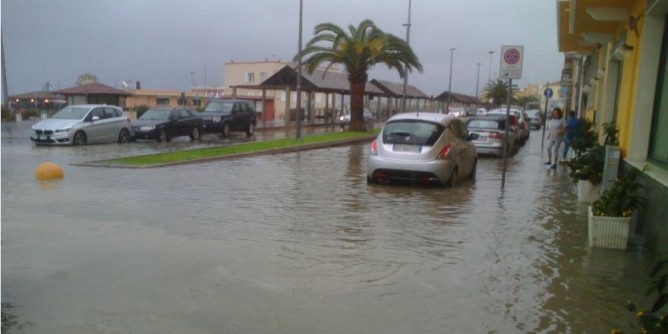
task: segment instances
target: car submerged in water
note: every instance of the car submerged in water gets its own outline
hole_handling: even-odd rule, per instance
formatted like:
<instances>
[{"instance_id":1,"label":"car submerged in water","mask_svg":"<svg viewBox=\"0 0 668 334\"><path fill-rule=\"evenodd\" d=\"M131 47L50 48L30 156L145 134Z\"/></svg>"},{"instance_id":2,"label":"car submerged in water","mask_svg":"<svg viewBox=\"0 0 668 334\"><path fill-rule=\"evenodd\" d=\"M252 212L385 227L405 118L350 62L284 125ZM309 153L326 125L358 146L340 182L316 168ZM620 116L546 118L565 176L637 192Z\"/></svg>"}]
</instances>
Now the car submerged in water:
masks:
<instances>
[{"instance_id":1,"label":"car submerged in water","mask_svg":"<svg viewBox=\"0 0 668 334\"><path fill-rule=\"evenodd\" d=\"M129 142L132 135L130 121L120 107L107 105L91 104L79 105L68 106L60 110L50 118L39 122L32 126L30 139L38 145L80 145L117 142L122 143Z\"/></svg>"},{"instance_id":2,"label":"car submerged in water","mask_svg":"<svg viewBox=\"0 0 668 334\"><path fill-rule=\"evenodd\" d=\"M477 150L470 140L477 139L477 134L469 135L465 125L460 119L450 114L422 113L406 113L395 115L388 120L378 136L371 144L371 150L367 164L367 182L372 183L378 183L405 182L424 185L452 185L467 178L475 179L477 163Z\"/></svg>"}]
</instances>

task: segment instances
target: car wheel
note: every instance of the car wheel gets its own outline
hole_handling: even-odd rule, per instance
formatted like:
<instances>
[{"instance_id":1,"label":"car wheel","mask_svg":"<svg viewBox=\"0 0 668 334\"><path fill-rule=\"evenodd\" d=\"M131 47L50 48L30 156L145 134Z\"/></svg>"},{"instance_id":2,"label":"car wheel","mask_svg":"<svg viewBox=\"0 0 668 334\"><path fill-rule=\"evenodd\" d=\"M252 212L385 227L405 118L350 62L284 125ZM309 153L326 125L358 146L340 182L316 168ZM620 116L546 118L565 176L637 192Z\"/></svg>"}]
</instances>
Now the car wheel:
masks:
<instances>
[{"instance_id":1,"label":"car wheel","mask_svg":"<svg viewBox=\"0 0 668 334\"><path fill-rule=\"evenodd\" d=\"M190 135L191 140L199 140L200 138L200 131L198 127L193 127L193 128Z\"/></svg>"},{"instance_id":2,"label":"car wheel","mask_svg":"<svg viewBox=\"0 0 668 334\"><path fill-rule=\"evenodd\" d=\"M246 132L248 136L252 136L255 132L255 127L256 127L255 123L251 122L248 127L246 131Z\"/></svg>"},{"instance_id":3,"label":"car wheel","mask_svg":"<svg viewBox=\"0 0 668 334\"><path fill-rule=\"evenodd\" d=\"M82 146L87 144L87 138L86 134L82 131L79 131L75 133L72 144L75 146Z\"/></svg>"},{"instance_id":4,"label":"car wheel","mask_svg":"<svg viewBox=\"0 0 668 334\"><path fill-rule=\"evenodd\" d=\"M122 129L119 134L118 143L128 143L130 140L130 134L128 130L126 129Z\"/></svg>"},{"instance_id":5,"label":"car wheel","mask_svg":"<svg viewBox=\"0 0 668 334\"><path fill-rule=\"evenodd\" d=\"M166 130L165 129L161 129L159 133L159 135L157 139L158 142L164 142L169 141L169 137Z\"/></svg>"},{"instance_id":6,"label":"car wheel","mask_svg":"<svg viewBox=\"0 0 668 334\"><path fill-rule=\"evenodd\" d=\"M222 127L221 136L224 137L229 137L231 129L229 123L224 123Z\"/></svg>"}]
</instances>

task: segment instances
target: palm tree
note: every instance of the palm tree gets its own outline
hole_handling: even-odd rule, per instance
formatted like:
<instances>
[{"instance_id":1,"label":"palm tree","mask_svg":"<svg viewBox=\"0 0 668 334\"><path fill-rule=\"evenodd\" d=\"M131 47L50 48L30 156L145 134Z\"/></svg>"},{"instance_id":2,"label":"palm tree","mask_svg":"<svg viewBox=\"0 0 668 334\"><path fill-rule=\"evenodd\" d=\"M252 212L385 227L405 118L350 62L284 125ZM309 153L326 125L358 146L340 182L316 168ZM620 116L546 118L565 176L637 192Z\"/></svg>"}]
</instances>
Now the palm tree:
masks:
<instances>
[{"instance_id":1,"label":"palm tree","mask_svg":"<svg viewBox=\"0 0 668 334\"><path fill-rule=\"evenodd\" d=\"M322 23L317 25L314 30L314 36L306 45L302 52L301 57L308 57L302 61L306 70L311 74L319 66L324 63L328 63L327 70L334 64L341 64L346 68L350 85L351 103L351 118L349 129L353 131L365 131L366 127L363 119L363 101L365 93L365 86L368 79L367 72L377 64L385 64L390 69L397 69L401 78L414 69L422 72L422 66L410 46L403 40L391 34L383 32L370 20L364 20L356 27L348 25L348 33L338 26L332 23ZM300 55L296 55L295 61L300 61Z\"/></svg>"},{"instance_id":2,"label":"palm tree","mask_svg":"<svg viewBox=\"0 0 668 334\"><path fill-rule=\"evenodd\" d=\"M491 99L494 105L499 105L506 104L508 95L508 82L501 79L497 79L497 81L488 83L483 92L483 99L488 101ZM516 99L512 94L511 99L511 105Z\"/></svg>"}]
</instances>

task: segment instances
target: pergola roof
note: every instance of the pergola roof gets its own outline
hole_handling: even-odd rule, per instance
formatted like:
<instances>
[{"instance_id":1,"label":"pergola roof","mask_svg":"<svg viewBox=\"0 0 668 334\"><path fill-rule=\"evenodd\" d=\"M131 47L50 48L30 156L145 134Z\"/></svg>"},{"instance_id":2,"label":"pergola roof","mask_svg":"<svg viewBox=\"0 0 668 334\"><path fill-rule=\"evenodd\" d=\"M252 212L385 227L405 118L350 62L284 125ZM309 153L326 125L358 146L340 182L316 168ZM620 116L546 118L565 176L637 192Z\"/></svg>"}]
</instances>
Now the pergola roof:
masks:
<instances>
[{"instance_id":1,"label":"pergola roof","mask_svg":"<svg viewBox=\"0 0 668 334\"><path fill-rule=\"evenodd\" d=\"M34 91L36 92L31 92L15 95L9 96L9 99L54 99L61 98L63 97L57 94L54 94L54 92L44 91Z\"/></svg>"},{"instance_id":2,"label":"pergola roof","mask_svg":"<svg viewBox=\"0 0 668 334\"><path fill-rule=\"evenodd\" d=\"M103 84L97 83L90 83L88 84L82 85L55 91L51 92L54 94L71 95L108 95L125 96L129 96L133 94L123 90L117 89Z\"/></svg>"},{"instance_id":3,"label":"pergola roof","mask_svg":"<svg viewBox=\"0 0 668 334\"><path fill-rule=\"evenodd\" d=\"M451 101L458 102L456 103L471 104L482 104L483 102L479 99L476 97L452 92L448 92L446 91L436 97L435 99L441 101L447 101L448 99L448 95L452 96L451 97Z\"/></svg>"},{"instance_id":4,"label":"pergola roof","mask_svg":"<svg viewBox=\"0 0 668 334\"><path fill-rule=\"evenodd\" d=\"M320 69L316 69L312 74L305 71L302 72L301 88L305 91L312 91L328 93L350 94L348 77L347 73L328 71L326 72ZM274 89L283 89L287 86L296 89L297 79L298 74L296 69L287 65L272 75L259 85L255 86L235 86L239 88ZM379 88L367 82L365 92L368 95L374 95L379 96L385 94Z\"/></svg>"},{"instance_id":5,"label":"pergola roof","mask_svg":"<svg viewBox=\"0 0 668 334\"><path fill-rule=\"evenodd\" d=\"M372 79L371 83L377 87L387 95L394 97L401 97L404 95L403 90L403 84L380 80ZM411 98L429 98L429 96L424 93L417 88L411 85L406 85L406 97Z\"/></svg>"}]
</instances>

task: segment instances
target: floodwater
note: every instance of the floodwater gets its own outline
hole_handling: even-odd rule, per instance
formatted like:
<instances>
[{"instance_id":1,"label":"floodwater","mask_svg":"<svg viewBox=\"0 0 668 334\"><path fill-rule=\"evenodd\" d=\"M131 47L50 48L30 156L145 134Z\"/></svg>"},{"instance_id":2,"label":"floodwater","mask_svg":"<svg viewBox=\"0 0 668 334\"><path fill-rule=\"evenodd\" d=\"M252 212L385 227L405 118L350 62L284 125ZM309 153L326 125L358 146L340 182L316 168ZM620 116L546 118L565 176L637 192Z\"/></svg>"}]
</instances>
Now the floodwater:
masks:
<instances>
[{"instance_id":1,"label":"floodwater","mask_svg":"<svg viewBox=\"0 0 668 334\"><path fill-rule=\"evenodd\" d=\"M28 141L26 124L2 124L2 310L16 321L7 332L36 333L606 333L615 328L628 329L635 318L625 310L627 300L650 306L643 294L649 280L648 273L655 258L636 244L627 251L592 249L587 246L587 205L578 202L564 167L552 173L542 163L540 132L534 131L526 145L509 162L505 189L500 188L502 164L500 159L480 159L475 183L465 181L454 188L420 188L366 184L365 171L369 145L356 145L285 154L143 170L72 166L68 164L192 145L186 141L165 144L145 143L75 147L35 147ZM50 160L64 167L65 179L53 182L34 181L34 170L40 162Z\"/></svg>"}]
</instances>

